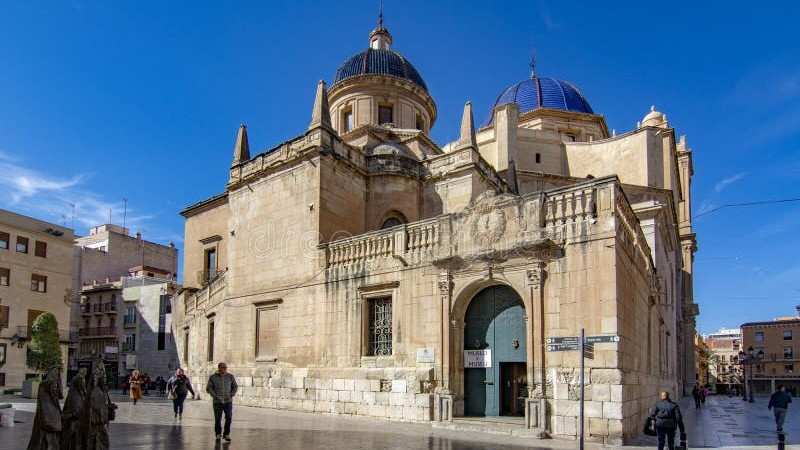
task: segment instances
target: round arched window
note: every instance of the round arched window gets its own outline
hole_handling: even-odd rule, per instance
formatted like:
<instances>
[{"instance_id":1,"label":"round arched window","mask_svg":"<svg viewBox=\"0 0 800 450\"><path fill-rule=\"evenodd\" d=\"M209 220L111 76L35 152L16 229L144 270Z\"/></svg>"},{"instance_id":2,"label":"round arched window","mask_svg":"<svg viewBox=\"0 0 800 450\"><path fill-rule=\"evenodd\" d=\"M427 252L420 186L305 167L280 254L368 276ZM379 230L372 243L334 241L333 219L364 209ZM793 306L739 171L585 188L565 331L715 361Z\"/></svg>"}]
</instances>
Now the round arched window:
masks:
<instances>
[{"instance_id":1,"label":"round arched window","mask_svg":"<svg viewBox=\"0 0 800 450\"><path fill-rule=\"evenodd\" d=\"M381 229L386 229L401 225L404 223L400 218L395 217L391 217L387 219L386 219L381 226Z\"/></svg>"}]
</instances>

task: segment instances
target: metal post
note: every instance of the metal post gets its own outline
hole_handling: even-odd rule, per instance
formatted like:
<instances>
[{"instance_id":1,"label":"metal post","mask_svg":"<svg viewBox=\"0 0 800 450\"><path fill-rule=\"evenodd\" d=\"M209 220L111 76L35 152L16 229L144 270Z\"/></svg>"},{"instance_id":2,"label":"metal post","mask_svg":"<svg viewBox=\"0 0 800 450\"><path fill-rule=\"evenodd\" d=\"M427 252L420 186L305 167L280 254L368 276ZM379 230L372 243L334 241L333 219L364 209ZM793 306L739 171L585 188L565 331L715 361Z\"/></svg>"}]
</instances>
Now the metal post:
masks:
<instances>
[{"instance_id":1,"label":"metal post","mask_svg":"<svg viewBox=\"0 0 800 450\"><path fill-rule=\"evenodd\" d=\"M753 392L753 387L754 389L753 382L753 374L754 370L753 368L752 361L750 362L751 368L750 373L749 394L749 401L750 403L754 403Z\"/></svg>"},{"instance_id":2,"label":"metal post","mask_svg":"<svg viewBox=\"0 0 800 450\"><path fill-rule=\"evenodd\" d=\"M579 344L580 360L580 371L579 378L580 382L579 401L579 450L584 450L584 366L585 368L584 341L585 337L584 328L581 327Z\"/></svg>"},{"instance_id":3,"label":"metal post","mask_svg":"<svg viewBox=\"0 0 800 450\"><path fill-rule=\"evenodd\" d=\"M747 402L747 391L746 362L748 362L744 359L742 359L742 386L743 396L742 400Z\"/></svg>"}]
</instances>

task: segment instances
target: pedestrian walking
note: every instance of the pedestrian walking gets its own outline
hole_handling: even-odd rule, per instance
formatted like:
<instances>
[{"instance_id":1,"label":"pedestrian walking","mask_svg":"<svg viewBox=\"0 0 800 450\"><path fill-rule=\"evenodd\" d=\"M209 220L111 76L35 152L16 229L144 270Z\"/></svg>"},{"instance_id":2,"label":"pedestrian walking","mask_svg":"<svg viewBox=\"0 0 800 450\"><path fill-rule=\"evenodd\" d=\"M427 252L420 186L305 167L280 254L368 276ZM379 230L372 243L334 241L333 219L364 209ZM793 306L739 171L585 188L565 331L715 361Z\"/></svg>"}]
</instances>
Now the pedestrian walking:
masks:
<instances>
[{"instance_id":1,"label":"pedestrian walking","mask_svg":"<svg viewBox=\"0 0 800 450\"><path fill-rule=\"evenodd\" d=\"M786 416L789 404L792 400L791 395L787 393L784 385L779 385L776 391L771 396L768 405L768 409L772 410L775 418L777 433L783 433L783 426Z\"/></svg>"},{"instance_id":2,"label":"pedestrian walking","mask_svg":"<svg viewBox=\"0 0 800 450\"><path fill-rule=\"evenodd\" d=\"M219 442L222 438L226 441L231 441L230 434L230 430L232 418L232 401L238 387L234 376L227 372L227 365L223 362L218 363L218 370L210 376L207 384L206 391L212 398L215 421L215 427L216 441ZM221 419L223 412L225 416L224 430L221 426Z\"/></svg>"},{"instance_id":3,"label":"pedestrian walking","mask_svg":"<svg viewBox=\"0 0 800 450\"><path fill-rule=\"evenodd\" d=\"M149 390L152 386L151 385L151 380L148 374L146 372L143 376L142 382L143 394L145 395L149 395Z\"/></svg>"},{"instance_id":4,"label":"pedestrian walking","mask_svg":"<svg viewBox=\"0 0 800 450\"><path fill-rule=\"evenodd\" d=\"M694 400L696 409L700 409L701 408L701 404L702 394L700 388L696 385L695 385L692 390L691 394Z\"/></svg>"},{"instance_id":5,"label":"pedestrian walking","mask_svg":"<svg viewBox=\"0 0 800 450\"><path fill-rule=\"evenodd\" d=\"M705 402L709 392L707 386L703 386L701 389L701 401L704 405Z\"/></svg>"},{"instance_id":6,"label":"pedestrian walking","mask_svg":"<svg viewBox=\"0 0 800 450\"><path fill-rule=\"evenodd\" d=\"M191 384L189 377L185 375L184 370L178 367L174 376L172 376L166 384L166 391L169 391L169 395L172 399L174 412L176 419L182 419L182 415L184 407L184 403L190 391L193 399L196 398L196 394Z\"/></svg>"},{"instance_id":7,"label":"pedestrian walking","mask_svg":"<svg viewBox=\"0 0 800 450\"><path fill-rule=\"evenodd\" d=\"M660 400L655 403L649 412L649 416L655 420L655 428L658 440L658 450L664 450L666 445L667 450L675 450L675 431L679 428L682 434L685 429L680 410L677 404L671 401L669 393L665 391L660 393Z\"/></svg>"},{"instance_id":8,"label":"pedestrian walking","mask_svg":"<svg viewBox=\"0 0 800 450\"><path fill-rule=\"evenodd\" d=\"M128 380L129 394L130 398L133 400L133 404L136 405L137 401L142 398L142 387L143 379L140 374L139 370L134 370Z\"/></svg>"}]
</instances>

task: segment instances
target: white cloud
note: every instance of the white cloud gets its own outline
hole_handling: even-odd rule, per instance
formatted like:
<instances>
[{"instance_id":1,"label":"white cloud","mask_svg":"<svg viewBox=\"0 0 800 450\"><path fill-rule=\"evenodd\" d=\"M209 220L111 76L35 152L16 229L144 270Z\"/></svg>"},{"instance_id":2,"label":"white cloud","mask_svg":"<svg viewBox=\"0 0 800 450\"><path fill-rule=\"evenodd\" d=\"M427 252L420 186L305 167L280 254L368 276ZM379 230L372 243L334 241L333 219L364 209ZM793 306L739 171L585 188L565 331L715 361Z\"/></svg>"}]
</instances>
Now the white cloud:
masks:
<instances>
[{"instance_id":1,"label":"white cloud","mask_svg":"<svg viewBox=\"0 0 800 450\"><path fill-rule=\"evenodd\" d=\"M539 15L543 23L548 30L551 31L558 29L560 26L552 17L550 13L542 6L539 10Z\"/></svg>"},{"instance_id":2,"label":"white cloud","mask_svg":"<svg viewBox=\"0 0 800 450\"><path fill-rule=\"evenodd\" d=\"M726 98L727 102L733 104L745 104L751 107L770 107L790 103L800 97L800 69L794 61L793 56L779 58L752 70L740 79Z\"/></svg>"},{"instance_id":3,"label":"white cloud","mask_svg":"<svg viewBox=\"0 0 800 450\"><path fill-rule=\"evenodd\" d=\"M0 206L15 212L62 224L76 229L76 233L81 234L80 228L88 228L110 222L122 224L123 220L123 211L125 207L122 199L114 201L106 199L101 194L84 189L82 185L91 178L91 174L79 174L57 177L25 167L20 160L8 157L8 154L0 152L0 172L11 175L0 177L0 190L8 194L0 198ZM137 211L128 205L125 223L126 227L132 230L140 229L145 222L154 217Z\"/></svg>"},{"instance_id":4,"label":"white cloud","mask_svg":"<svg viewBox=\"0 0 800 450\"><path fill-rule=\"evenodd\" d=\"M700 204L694 211L693 214L694 217L698 216L703 215L718 207L718 205L708 200L703 200Z\"/></svg>"},{"instance_id":5,"label":"white cloud","mask_svg":"<svg viewBox=\"0 0 800 450\"><path fill-rule=\"evenodd\" d=\"M724 179L715 184L714 189L715 193L719 193L727 187L746 176L748 174L745 172L743 172Z\"/></svg>"}]
</instances>

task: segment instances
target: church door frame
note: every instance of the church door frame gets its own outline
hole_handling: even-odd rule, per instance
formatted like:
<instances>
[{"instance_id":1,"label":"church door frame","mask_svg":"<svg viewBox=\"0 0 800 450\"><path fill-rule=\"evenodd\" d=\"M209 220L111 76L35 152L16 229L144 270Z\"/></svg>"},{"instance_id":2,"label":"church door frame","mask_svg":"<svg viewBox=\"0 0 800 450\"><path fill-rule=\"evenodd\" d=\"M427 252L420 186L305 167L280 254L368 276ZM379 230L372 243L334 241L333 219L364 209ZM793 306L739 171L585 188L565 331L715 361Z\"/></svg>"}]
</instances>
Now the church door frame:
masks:
<instances>
[{"instance_id":1,"label":"church door frame","mask_svg":"<svg viewBox=\"0 0 800 450\"><path fill-rule=\"evenodd\" d=\"M520 371L525 374L524 387L514 383L514 388L527 391L528 357L529 338L528 323L529 311L522 296L510 286L505 284L492 284L475 290L464 306L462 318L464 326L461 336L461 350L479 350L476 354L489 349L490 368L466 368L464 364L459 368L462 372L464 407L464 416L498 416L511 411L504 411L503 397L524 397L521 393L511 394L505 391L513 387L504 386L501 369L511 363L522 364L525 368Z\"/></svg>"}]
</instances>

